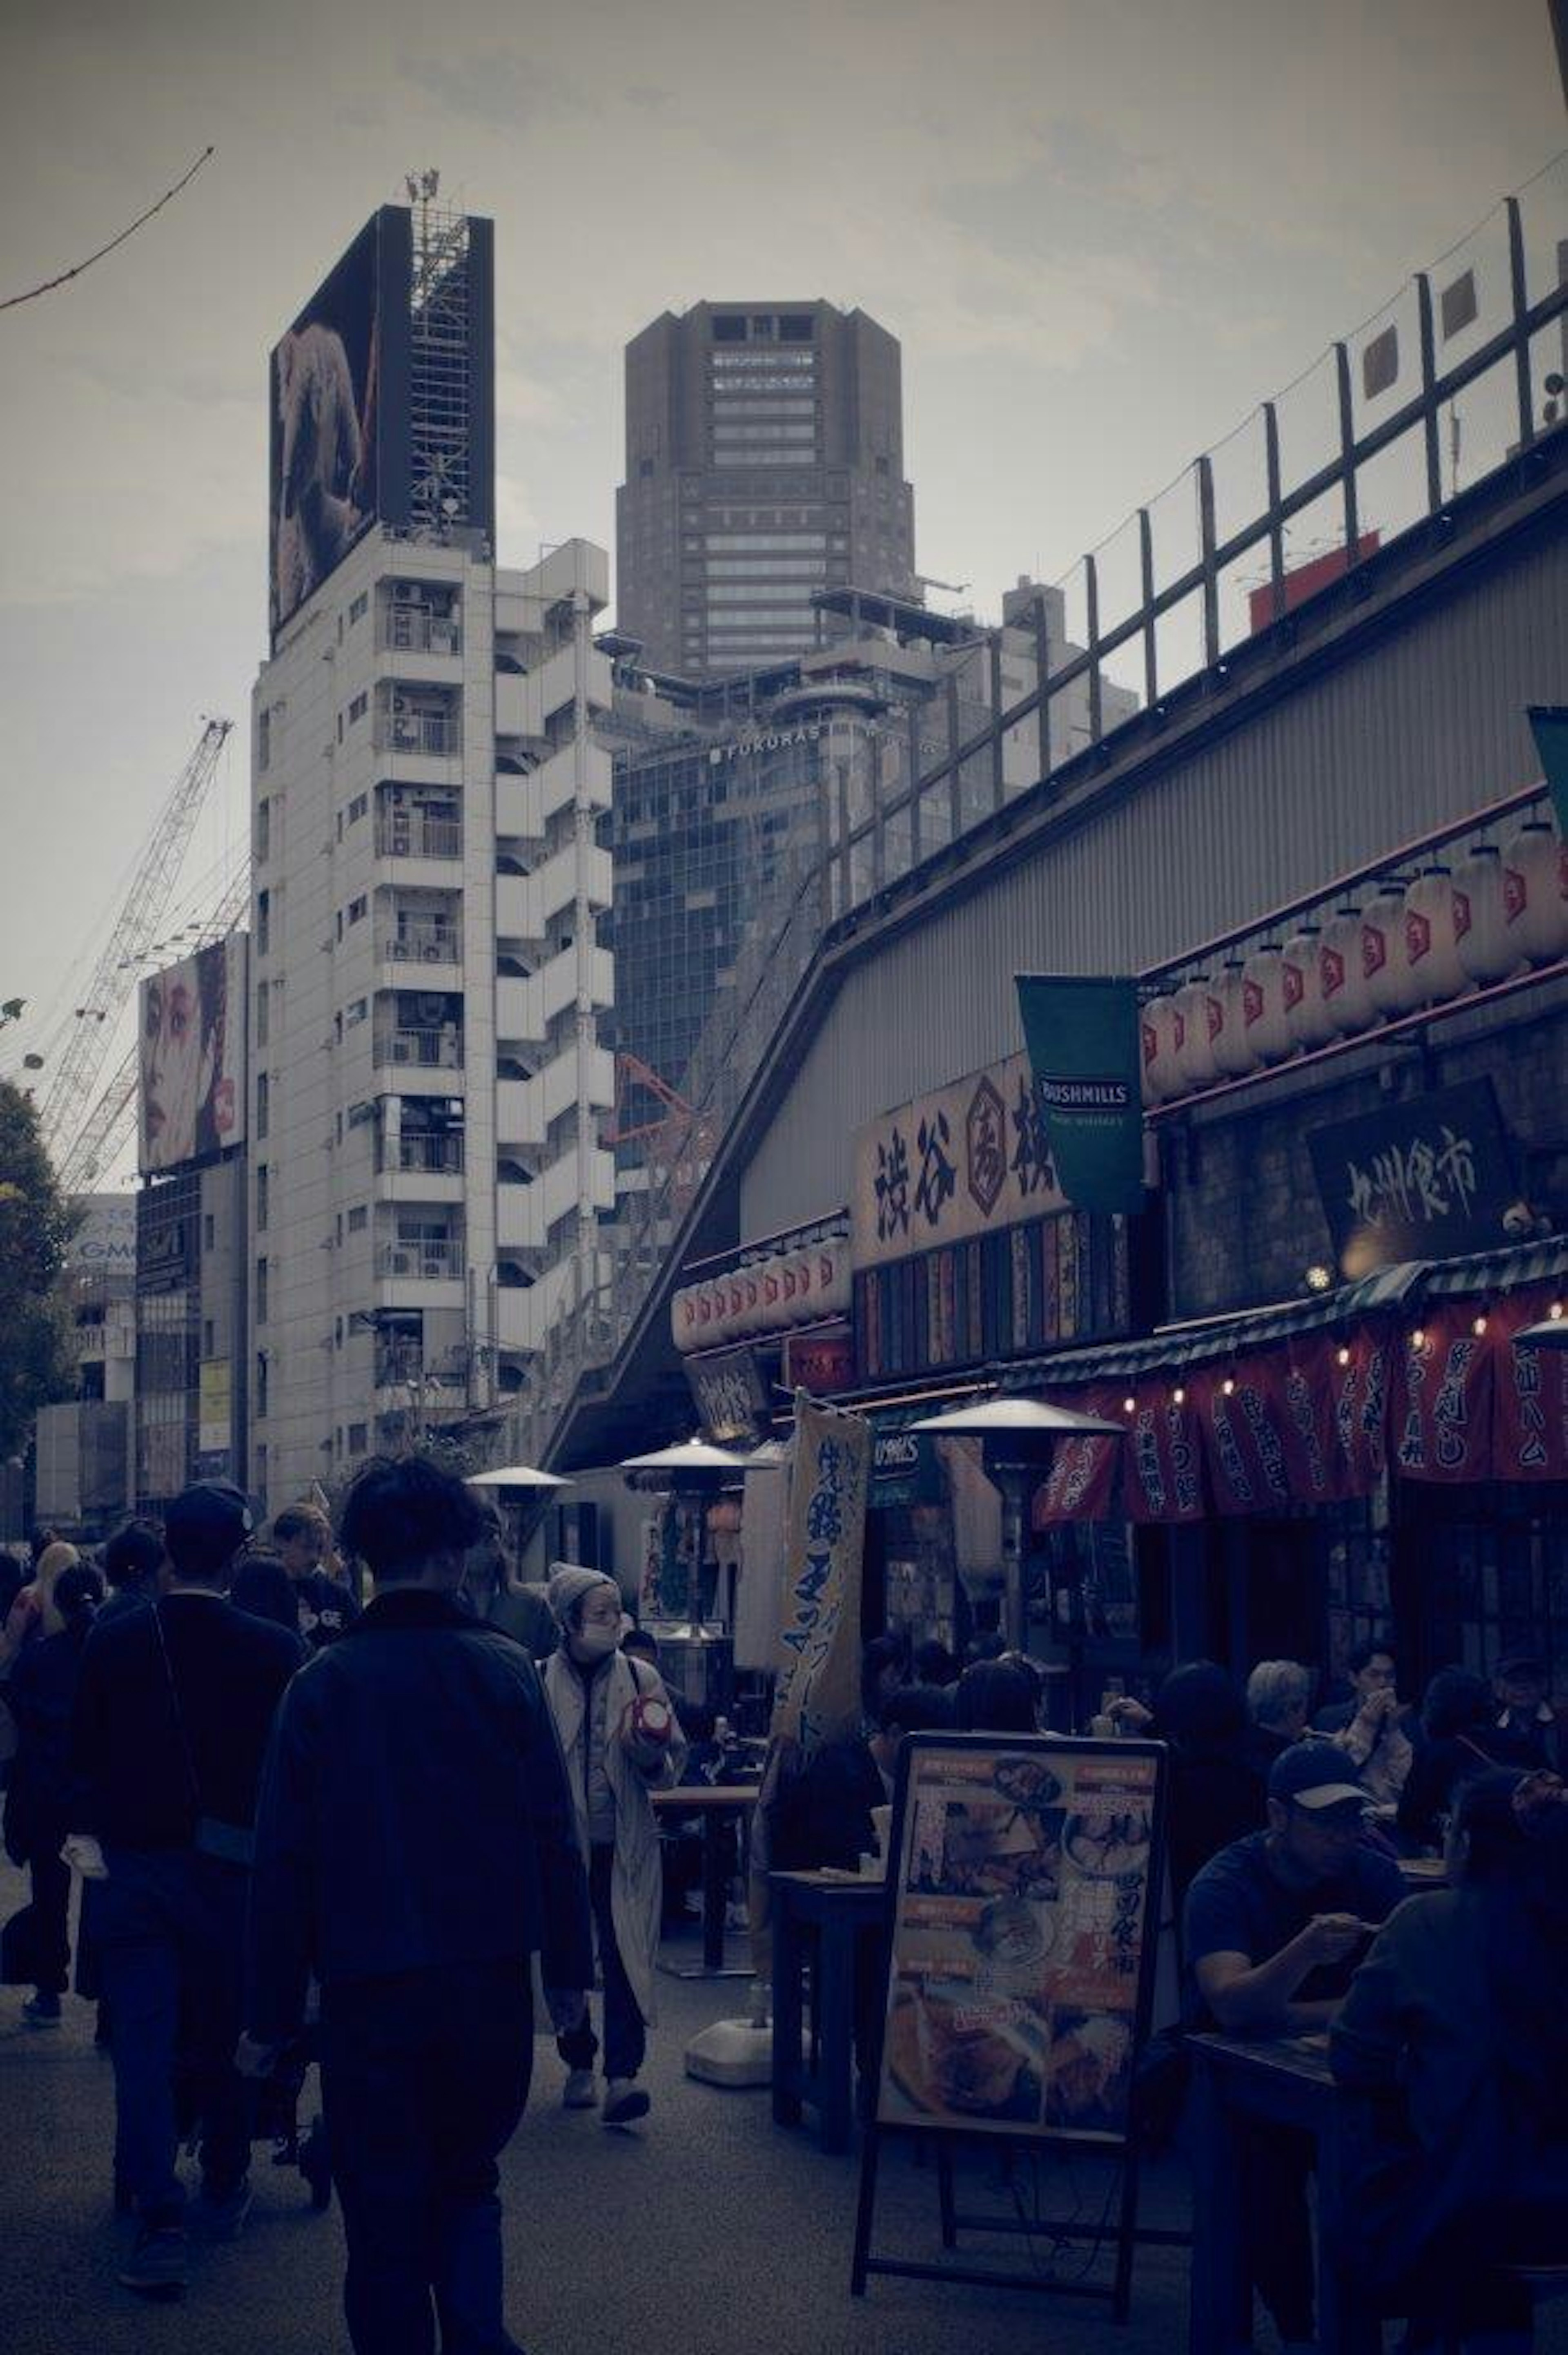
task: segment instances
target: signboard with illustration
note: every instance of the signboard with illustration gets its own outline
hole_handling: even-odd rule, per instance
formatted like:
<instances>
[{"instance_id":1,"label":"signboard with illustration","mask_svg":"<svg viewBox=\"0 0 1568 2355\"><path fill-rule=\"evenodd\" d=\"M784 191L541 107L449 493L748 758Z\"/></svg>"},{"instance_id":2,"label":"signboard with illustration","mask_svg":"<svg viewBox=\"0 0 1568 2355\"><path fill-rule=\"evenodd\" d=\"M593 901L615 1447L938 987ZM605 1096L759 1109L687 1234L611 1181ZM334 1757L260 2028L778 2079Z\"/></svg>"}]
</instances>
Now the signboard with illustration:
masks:
<instances>
[{"instance_id":1,"label":"signboard with illustration","mask_svg":"<svg viewBox=\"0 0 1568 2355\"><path fill-rule=\"evenodd\" d=\"M1147 1966L1152 1966L1161 1751L1152 1744L965 1736L912 1739L901 1755L890 1963L877 2115L879 2124L991 2135L1123 2137L1127 2126Z\"/></svg>"},{"instance_id":2,"label":"signboard with illustration","mask_svg":"<svg viewBox=\"0 0 1568 2355\"><path fill-rule=\"evenodd\" d=\"M851 1257L857 1273L952 1242L991 1233L1066 1206L1049 1153L1026 1053L1022 1053L880 1115L855 1135Z\"/></svg>"}]
</instances>

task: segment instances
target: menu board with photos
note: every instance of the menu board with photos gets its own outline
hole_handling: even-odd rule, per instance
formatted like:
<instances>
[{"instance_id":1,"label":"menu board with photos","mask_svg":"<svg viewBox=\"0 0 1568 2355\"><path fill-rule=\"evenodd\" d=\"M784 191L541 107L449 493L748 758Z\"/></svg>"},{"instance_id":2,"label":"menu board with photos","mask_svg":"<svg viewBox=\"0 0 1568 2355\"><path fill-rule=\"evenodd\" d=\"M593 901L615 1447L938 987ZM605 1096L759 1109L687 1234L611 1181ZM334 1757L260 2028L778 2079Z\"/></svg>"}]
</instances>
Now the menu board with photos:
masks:
<instances>
[{"instance_id":1,"label":"menu board with photos","mask_svg":"<svg viewBox=\"0 0 1568 2355\"><path fill-rule=\"evenodd\" d=\"M1126 2140L1136 2052L1147 2028L1157 1934L1164 1750L1155 1743L978 1734L911 1737L901 1751L885 2021L876 2115L877 2126L1024 2137Z\"/></svg>"}]
</instances>

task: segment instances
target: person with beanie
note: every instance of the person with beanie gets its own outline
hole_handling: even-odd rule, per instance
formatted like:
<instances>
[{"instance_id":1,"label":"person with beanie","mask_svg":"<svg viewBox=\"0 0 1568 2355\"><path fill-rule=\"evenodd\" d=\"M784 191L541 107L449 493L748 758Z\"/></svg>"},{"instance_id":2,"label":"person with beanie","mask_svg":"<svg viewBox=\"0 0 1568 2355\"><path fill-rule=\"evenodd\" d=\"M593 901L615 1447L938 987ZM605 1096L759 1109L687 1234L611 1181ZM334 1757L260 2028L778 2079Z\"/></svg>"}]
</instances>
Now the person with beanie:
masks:
<instances>
[{"instance_id":1,"label":"person with beanie","mask_svg":"<svg viewBox=\"0 0 1568 2355\"><path fill-rule=\"evenodd\" d=\"M662 1873L658 1829L650 1795L679 1782L687 1743L657 1670L620 1651L627 1623L615 1580L578 1564L554 1564L546 1592L562 1638L542 1674L567 1764L579 1844L586 1861L603 1991L603 2124L622 2126L648 2114L651 2097L635 2081L646 2053L646 2028L653 2022L652 1983L662 1913ZM587 2015L557 2036L557 2048L568 2072L562 2098L568 2108L595 2104L594 2064L600 2047Z\"/></svg>"}]
</instances>

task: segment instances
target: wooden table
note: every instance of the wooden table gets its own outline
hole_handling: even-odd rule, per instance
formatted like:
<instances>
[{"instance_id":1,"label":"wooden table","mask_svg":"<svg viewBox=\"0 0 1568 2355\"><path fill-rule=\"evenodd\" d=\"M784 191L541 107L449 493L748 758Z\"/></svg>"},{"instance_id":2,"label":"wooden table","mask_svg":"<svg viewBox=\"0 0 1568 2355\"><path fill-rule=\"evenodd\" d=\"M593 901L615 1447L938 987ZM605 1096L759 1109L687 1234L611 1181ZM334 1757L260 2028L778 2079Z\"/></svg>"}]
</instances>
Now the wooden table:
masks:
<instances>
[{"instance_id":1,"label":"wooden table","mask_svg":"<svg viewBox=\"0 0 1568 2355\"><path fill-rule=\"evenodd\" d=\"M682 1785L651 1794L656 1815L664 1820L696 1816L702 1819L704 1959L701 1966L662 1966L673 1975L683 1978L751 1976L749 1966L728 1966L724 1958L728 1891L721 1835L725 1821L734 1816L745 1826L758 1797L757 1785Z\"/></svg>"},{"instance_id":2,"label":"wooden table","mask_svg":"<svg viewBox=\"0 0 1568 2355\"><path fill-rule=\"evenodd\" d=\"M1242 2191L1247 2126L1259 2122L1307 2130L1315 2141L1317 2182L1317 2343L1330 2355L1375 2355L1382 2343L1380 2323L1357 2303L1337 2260L1347 2103L1330 2071L1326 2036L1254 2040L1203 2033L1188 2041L1195 2068L1199 2139L1194 2164L1194 2232L1190 2315L1189 2355L1238 2355L1252 2345L1252 2294L1244 2230Z\"/></svg>"},{"instance_id":3,"label":"wooden table","mask_svg":"<svg viewBox=\"0 0 1568 2355\"><path fill-rule=\"evenodd\" d=\"M820 2144L825 2152L846 2150L853 2129L854 2045L857 1962L863 1945L885 1935L889 1888L885 1877L862 1878L824 1871L781 1871L768 1875L772 1903L773 1975L772 2114L777 2124L798 2125L803 2102L817 2111ZM810 2048L803 2047L803 1981L813 1958L816 1967Z\"/></svg>"}]
</instances>

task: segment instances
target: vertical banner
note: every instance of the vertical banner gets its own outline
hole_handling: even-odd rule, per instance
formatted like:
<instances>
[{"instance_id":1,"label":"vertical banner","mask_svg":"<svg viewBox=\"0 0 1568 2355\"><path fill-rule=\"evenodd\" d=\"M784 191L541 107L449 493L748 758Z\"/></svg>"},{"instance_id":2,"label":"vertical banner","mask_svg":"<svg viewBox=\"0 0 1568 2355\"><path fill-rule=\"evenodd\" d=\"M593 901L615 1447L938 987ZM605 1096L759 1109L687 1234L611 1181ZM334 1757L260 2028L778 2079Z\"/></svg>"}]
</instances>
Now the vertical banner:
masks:
<instances>
[{"instance_id":1,"label":"vertical banner","mask_svg":"<svg viewBox=\"0 0 1568 2355\"><path fill-rule=\"evenodd\" d=\"M1224 1364L1194 1370L1187 1385L1198 1419L1211 1487L1218 1512L1226 1516L1277 1512L1290 1506L1292 1496L1283 1430L1285 1416L1283 1353L1258 1353L1227 1369Z\"/></svg>"},{"instance_id":2,"label":"vertical banner","mask_svg":"<svg viewBox=\"0 0 1568 2355\"><path fill-rule=\"evenodd\" d=\"M1143 1383L1132 1385L1115 1407L1127 1420L1128 1438L1124 1452L1124 1498L1128 1518L1134 1523L1185 1523L1205 1518L1198 1420L1191 1393L1178 1394L1168 1375L1160 1374ZM1125 1409L1126 1397L1134 1399L1130 1414Z\"/></svg>"},{"instance_id":3,"label":"vertical banner","mask_svg":"<svg viewBox=\"0 0 1568 2355\"><path fill-rule=\"evenodd\" d=\"M1568 1348L1514 1346L1513 1336L1525 1327L1547 1320L1558 1289L1542 1288L1512 1295L1491 1309L1488 1322L1495 1350L1493 1380L1491 1476L1503 1482L1568 1478Z\"/></svg>"},{"instance_id":4,"label":"vertical banner","mask_svg":"<svg viewBox=\"0 0 1568 2355\"><path fill-rule=\"evenodd\" d=\"M863 1418L822 1406L800 1391L795 1397L795 1441L785 1549L784 1614L770 1736L794 1741L808 1751L853 1732L859 1721L860 1606L865 1512L872 1447L872 1427Z\"/></svg>"},{"instance_id":5,"label":"vertical banner","mask_svg":"<svg viewBox=\"0 0 1568 2355\"><path fill-rule=\"evenodd\" d=\"M1390 1446L1392 1468L1408 1479L1438 1482L1469 1482L1490 1477L1493 1354L1487 1333L1476 1334L1477 1306L1473 1301L1434 1303L1420 1326L1404 1333L1398 1348L1391 1398Z\"/></svg>"},{"instance_id":6,"label":"vertical banner","mask_svg":"<svg viewBox=\"0 0 1568 2355\"><path fill-rule=\"evenodd\" d=\"M1057 1526L1104 1519L1110 1515L1122 1443L1116 1439L1086 1435L1058 1439L1053 1446L1047 1477L1032 1500L1031 1526L1037 1533ZM1078 1411L1112 1421L1120 1415L1124 1393L1105 1387L1066 1396L1060 1402Z\"/></svg>"},{"instance_id":7,"label":"vertical banner","mask_svg":"<svg viewBox=\"0 0 1568 2355\"><path fill-rule=\"evenodd\" d=\"M1143 1208L1142 1114L1139 1030L1136 983L1128 978L1021 975L1015 977L1025 1039L1045 1134L1060 1186L1068 1201L1080 1209L1135 1213Z\"/></svg>"},{"instance_id":8,"label":"vertical banner","mask_svg":"<svg viewBox=\"0 0 1568 2355\"><path fill-rule=\"evenodd\" d=\"M1316 1505L1339 1501L1350 1493L1345 1484L1345 1468L1335 1441L1334 1376L1338 1369L1336 1345L1321 1333L1292 1336L1287 1343L1281 1382L1283 1409L1280 1430L1291 1497L1299 1504Z\"/></svg>"},{"instance_id":9,"label":"vertical banner","mask_svg":"<svg viewBox=\"0 0 1568 2355\"><path fill-rule=\"evenodd\" d=\"M1362 1326L1330 1346L1326 1368L1330 1412L1330 1446L1335 1495L1346 1499L1372 1495L1385 1469L1388 1398L1393 1342L1386 1327Z\"/></svg>"}]
</instances>

